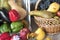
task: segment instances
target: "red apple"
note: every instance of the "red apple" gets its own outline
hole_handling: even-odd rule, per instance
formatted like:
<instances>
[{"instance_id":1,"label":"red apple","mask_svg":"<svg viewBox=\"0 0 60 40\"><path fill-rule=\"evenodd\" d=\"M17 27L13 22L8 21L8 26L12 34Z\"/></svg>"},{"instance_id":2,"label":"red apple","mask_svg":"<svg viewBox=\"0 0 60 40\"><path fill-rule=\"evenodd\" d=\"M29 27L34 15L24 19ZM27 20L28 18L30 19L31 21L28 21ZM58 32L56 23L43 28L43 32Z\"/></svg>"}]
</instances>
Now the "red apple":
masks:
<instances>
[{"instance_id":1,"label":"red apple","mask_svg":"<svg viewBox=\"0 0 60 40\"><path fill-rule=\"evenodd\" d=\"M9 33L5 32L6 33L2 33L0 36L0 40L10 40L11 37Z\"/></svg>"},{"instance_id":2,"label":"red apple","mask_svg":"<svg viewBox=\"0 0 60 40\"><path fill-rule=\"evenodd\" d=\"M60 11L58 11L57 14L60 18Z\"/></svg>"},{"instance_id":3,"label":"red apple","mask_svg":"<svg viewBox=\"0 0 60 40\"><path fill-rule=\"evenodd\" d=\"M27 40L27 34L31 32L30 31L28 28L23 28L20 32L20 39L23 40Z\"/></svg>"}]
</instances>

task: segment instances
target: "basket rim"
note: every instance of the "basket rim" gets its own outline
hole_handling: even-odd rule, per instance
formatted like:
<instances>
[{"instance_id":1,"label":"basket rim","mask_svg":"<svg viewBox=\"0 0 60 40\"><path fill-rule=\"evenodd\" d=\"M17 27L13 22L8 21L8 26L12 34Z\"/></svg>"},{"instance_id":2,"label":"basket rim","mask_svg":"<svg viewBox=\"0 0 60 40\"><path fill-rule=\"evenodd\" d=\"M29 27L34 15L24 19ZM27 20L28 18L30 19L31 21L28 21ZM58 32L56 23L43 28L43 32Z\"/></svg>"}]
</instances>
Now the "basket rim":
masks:
<instances>
[{"instance_id":1,"label":"basket rim","mask_svg":"<svg viewBox=\"0 0 60 40\"><path fill-rule=\"evenodd\" d=\"M52 20L52 19L55 20L57 19L53 18L43 18L38 16L34 16L35 19L42 18L40 19ZM58 19L60 19L59 17Z\"/></svg>"}]
</instances>

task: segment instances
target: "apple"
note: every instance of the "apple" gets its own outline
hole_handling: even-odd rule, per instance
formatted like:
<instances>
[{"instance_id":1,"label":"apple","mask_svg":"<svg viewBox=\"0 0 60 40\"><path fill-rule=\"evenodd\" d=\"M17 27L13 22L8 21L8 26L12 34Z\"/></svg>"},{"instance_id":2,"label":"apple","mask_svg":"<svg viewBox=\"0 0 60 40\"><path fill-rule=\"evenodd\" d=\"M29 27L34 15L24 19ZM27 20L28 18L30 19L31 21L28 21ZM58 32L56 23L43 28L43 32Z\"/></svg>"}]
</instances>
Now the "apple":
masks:
<instances>
[{"instance_id":1,"label":"apple","mask_svg":"<svg viewBox=\"0 0 60 40\"><path fill-rule=\"evenodd\" d=\"M11 38L10 34L7 32L3 33L0 35L0 40L10 40Z\"/></svg>"},{"instance_id":2,"label":"apple","mask_svg":"<svg viewBox=\"0 0 60 40\"><path fill-rule=\"evenodd\" d=\"M30 31L28 28L23 28L20 32L20 39L23 40L27 40L27 34L31 32Z\"/></svg>"},{"instance_id":3,"label":"apple","mask_svg":"<svg viewBox=\"0 0 60 40\"><path fill-rule=\"evenodd\" d=\"M58 11L57 13L57 17L58 15L60 18L60 11Z\"/></svg>"}]
</instances>

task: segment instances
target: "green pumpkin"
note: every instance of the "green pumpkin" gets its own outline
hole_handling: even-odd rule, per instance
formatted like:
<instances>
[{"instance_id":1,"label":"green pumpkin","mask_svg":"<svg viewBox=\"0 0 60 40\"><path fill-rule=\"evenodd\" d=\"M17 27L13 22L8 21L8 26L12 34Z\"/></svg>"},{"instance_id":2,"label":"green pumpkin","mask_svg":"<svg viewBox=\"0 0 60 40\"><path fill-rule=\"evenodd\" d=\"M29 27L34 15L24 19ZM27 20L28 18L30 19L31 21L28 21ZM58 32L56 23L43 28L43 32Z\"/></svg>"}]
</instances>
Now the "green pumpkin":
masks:
<instances>
[{"instance_id":1,"label":"green pumpkin","mask_svg":"<svg viewBox=\"0 0 60 40\"><path fill-rule=\"evenodd\" d=\"M7 32L11 32L9 25L6 23L5 23L1 25L0 30L1 33Z\"/></svg>"},{"instance_id":2,"label":"green pumpkin","mask_svg":"<svg viewBox=\"0 0 60 40\"><path fill-rule=\"evenodd\" d=\"M11 28L13 33L19 32L23 27L23 23L19 21L15 22L12 22L11 24Z\"/></svg>"}]
</instances>

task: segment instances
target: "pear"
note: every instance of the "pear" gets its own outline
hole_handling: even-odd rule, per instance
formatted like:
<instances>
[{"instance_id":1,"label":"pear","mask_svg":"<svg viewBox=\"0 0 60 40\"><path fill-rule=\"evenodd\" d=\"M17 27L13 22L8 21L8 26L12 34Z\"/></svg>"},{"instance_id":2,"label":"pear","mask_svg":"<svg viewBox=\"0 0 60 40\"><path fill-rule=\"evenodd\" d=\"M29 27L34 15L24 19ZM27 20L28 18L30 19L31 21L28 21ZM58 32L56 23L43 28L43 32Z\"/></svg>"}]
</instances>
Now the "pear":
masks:
<instances>
[{"instance_id":1,"label":"pear","mask_svg":"<svg viewBox=\"0 0 60 40\"><path fill-rule=\"evenodd\" d=\"M8 3L8 0L5 0L3 7L7 9L8 10L10 10L11 7L10 6Z\"/></svg>"},{"instance_id":2,"label":"pear","mask_svg":"<svg viewBox=\"0 0 60 40\"><path fill-rule=\"evenodd\" d=\"M4 0L1 2L4 2L0 5L2 5L2 8L7 8L5 9L10 10L10 5L8 4L8 0Z\"/></svg>"},{"instance_id":3,"label":"pear","mask_svg":"<svg viewBox=\"0 0 60 40\"><path fill-rule=\"evenodd\" d=\"M35 32L37 34L36 39L39 40L43 40L45 37L45 33L42 28L38 28Z\"/></svg>"},{"instance_id":4,"label":"pear","mask_svg":"<svg viewBox=\"0 0 60 40\"><path fill-rule=\"evenodd\" d=\"M47 10L47 11L55 13L59 10L59 4L55 2L54 2L52 3L51 3L48 9Z\"/></svg>"},{"instance_id":5,"label":"pear","mask_svg":"<svg viewBox=\"0 0 60 40\"><path fill-rule=\"evenodd\" d=\"M53 40L49 37L45 37L47 38L44 40Z\"/></svg>"}]
</instances>

